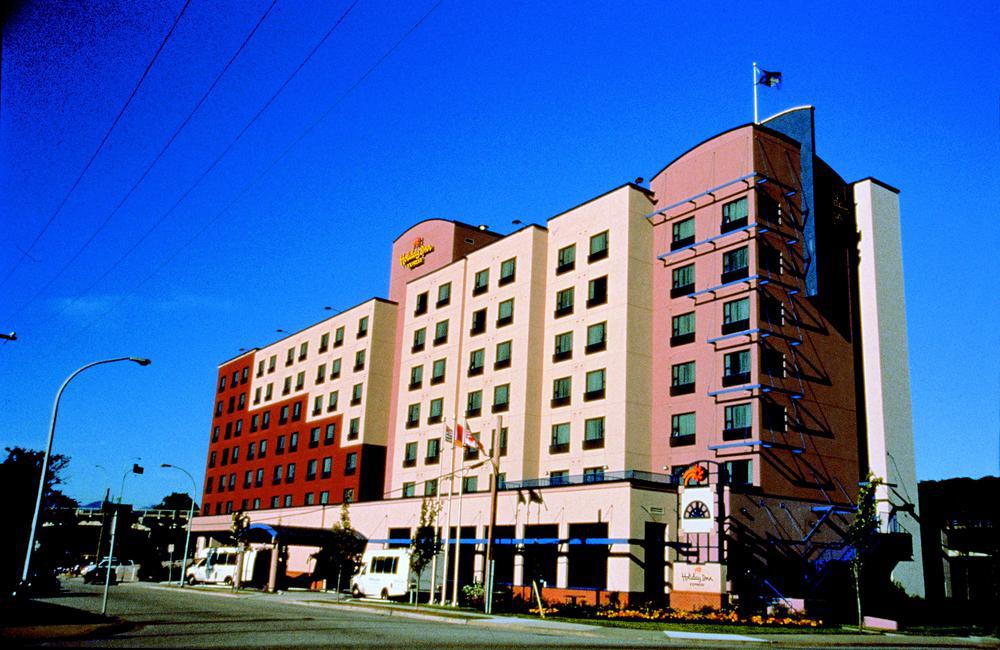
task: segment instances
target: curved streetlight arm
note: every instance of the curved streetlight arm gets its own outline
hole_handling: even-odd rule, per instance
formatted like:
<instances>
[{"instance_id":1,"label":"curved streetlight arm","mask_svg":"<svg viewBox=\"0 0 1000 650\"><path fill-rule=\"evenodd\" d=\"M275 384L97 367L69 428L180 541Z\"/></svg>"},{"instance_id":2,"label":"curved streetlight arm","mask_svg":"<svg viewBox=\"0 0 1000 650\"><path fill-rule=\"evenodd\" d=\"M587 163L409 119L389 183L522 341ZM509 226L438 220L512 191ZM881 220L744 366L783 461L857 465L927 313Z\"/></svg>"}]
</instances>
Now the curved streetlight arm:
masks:
<instances>
[{"instance_id":1,"label":"curved streetlight arm","mask_svg":"<svg viewBox=\"0 0 1000 650\"><path fill-rule=\"evenodd\" d=\"M161 468L171 468L179 470L188 476L192 484L192 492L186 529L184 552L182 559L182 569L179 583L182 588L185 585L187 577L186 572L190 538L193 516L194 498L197 491L197 484L190 472L181 467L167 463L162 463Z\"/></svg>"},{"instance_id":2,"label":"curved streetlight arm","mask_svg":"<svg viewBox=\"0 0 1000 650\"><path fill-rule=\"evenodd\" d=\"M70 381L85 370L98 365L124 361L132 361L142 366L146 366L151 363L149 359L134 357L121 357L92 362L81 367L68 376L59 388L54 401L49 432L45 450L36 500L22 575L22 582L27 582L29 574L31 555L32 554L41 507L55 427L57 419L60 400L63 393Z\"/></svg>"}]
</instances>

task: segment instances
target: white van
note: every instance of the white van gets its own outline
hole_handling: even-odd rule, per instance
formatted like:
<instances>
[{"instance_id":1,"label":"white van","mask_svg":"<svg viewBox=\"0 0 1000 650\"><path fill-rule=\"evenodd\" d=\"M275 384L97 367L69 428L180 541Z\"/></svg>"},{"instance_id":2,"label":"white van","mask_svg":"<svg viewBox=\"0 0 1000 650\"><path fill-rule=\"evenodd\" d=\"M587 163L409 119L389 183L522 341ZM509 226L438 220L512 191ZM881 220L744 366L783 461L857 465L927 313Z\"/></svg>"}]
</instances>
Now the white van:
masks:
<instances>
[{"instance_id":1,"label":"white van","mask_svg":"<svg viewBox=\"0 0 1000 650\"><path fill-rule=\"evenodd\" d=\"M366 550L363 554L359 570L353 577L351 583L351 593L356 597L378 597L384 599L406 597L410 590L417 588L417 577L411 570L409 549L390 549L388 550ZM429 592L431 585L431 565L427 565L420 577L419 590L424 593ZM439 592L442 586L443 566L440 555L436 564L437 578L434 589Z\"/></svg>"},{"instance_id":2,"label":"white van","mask_svg":"<svg viewBox=\"0 0 1000 650\"><path fill-rule=\"evenodd\" d=\"M201 583L230 585L234 582L240 549L236 547L211 547L199 552L194 565L187 569L187 584L196 584ZM244 554L242 582L248 583L253 579L257 550L249 549Z\"/></svg>"}]
</instances>

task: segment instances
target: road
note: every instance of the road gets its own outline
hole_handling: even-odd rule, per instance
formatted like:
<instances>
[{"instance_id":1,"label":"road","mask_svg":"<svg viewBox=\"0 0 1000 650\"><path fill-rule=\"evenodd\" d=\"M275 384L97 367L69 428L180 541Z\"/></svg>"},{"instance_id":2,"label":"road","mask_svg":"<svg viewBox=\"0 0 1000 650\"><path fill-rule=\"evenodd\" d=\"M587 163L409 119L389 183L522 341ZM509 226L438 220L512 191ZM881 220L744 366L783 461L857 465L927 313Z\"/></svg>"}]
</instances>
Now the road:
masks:
<instances>
[{"instance_id":1,"label":"road","mask_svg":"<svg viewBox=\"0 0 1000 650\"><path fill-rule=\"evenodd\" d=\"M87 638L66 638L35 644L46 647L240 648L275 647L413 649L424 648L607 648L622 647L727 648L808 647L812 649L853 647L908 648L996 648L997 639L863 635L763 635L767 639L742 640L734 636L712 639L671 638L661 631L603 627L506 617L443 620L439 617L415 618L401 616L398 607L374 611L339 602L332 595L301 592L270 594L203 588L180 589L147 583L123 583L112 588L108 613L130 623L129 629ZM63 581L63 594L43 600L50 603L93 612L100 611L101 589L74 579Z\"/></svg>"}]
</instances>

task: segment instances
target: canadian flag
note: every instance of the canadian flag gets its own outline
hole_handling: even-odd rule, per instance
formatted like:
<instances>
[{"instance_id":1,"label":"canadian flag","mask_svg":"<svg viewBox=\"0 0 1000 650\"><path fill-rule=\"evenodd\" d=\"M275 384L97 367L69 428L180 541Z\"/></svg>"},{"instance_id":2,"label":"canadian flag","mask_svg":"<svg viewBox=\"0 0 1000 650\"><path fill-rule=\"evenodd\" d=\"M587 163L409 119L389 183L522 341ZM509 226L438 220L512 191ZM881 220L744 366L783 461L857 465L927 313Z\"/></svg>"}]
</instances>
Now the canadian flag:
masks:
<instances>
[{"instance_id":1,"label":"canadian flag","mask_svg":"<svg viewBox=\"0 0 1000 650\"><path fill-rule=\"evenodd\" d=\"M454 432L450 427L446 427L446 432L445 436L446 442L454 442L455 445L473 448L477 448L485 453L485 449L477 434L473 433L468 430L467 421L464 427L462 421L456 420L456 424Z\"/></svg>"}]
</instances>

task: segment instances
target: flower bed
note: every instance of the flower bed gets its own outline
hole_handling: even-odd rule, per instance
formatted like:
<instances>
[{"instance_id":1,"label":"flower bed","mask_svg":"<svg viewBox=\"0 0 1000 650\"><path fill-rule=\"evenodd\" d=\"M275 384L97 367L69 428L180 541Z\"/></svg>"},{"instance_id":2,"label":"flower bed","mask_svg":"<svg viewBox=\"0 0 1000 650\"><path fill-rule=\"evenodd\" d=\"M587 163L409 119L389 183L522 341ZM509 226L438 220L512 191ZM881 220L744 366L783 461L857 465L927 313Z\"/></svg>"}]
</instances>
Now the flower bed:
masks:
<instances>
[{"instance_id":1,"label":"flower bed","mask_svg":"<svg viewBox=\"0 0 1000 650\"><path fill-rule=\"evenodd\" d=\"M744 615L734 610L725 610L705 609L693 612L669 608L635 607L616 608L612 607L592 607L576 605L548 606L544 611L545 615L572 618L601 619L611 621L655 622L666 623L702 623L709 624L763 626L790 628L816 628L823 625L822 621L793 614L763 615L758 614ZM529 611L534 614L538 614L539 610L535 608Z\"/></svg>"}]
</instances>

